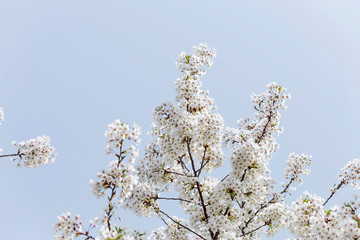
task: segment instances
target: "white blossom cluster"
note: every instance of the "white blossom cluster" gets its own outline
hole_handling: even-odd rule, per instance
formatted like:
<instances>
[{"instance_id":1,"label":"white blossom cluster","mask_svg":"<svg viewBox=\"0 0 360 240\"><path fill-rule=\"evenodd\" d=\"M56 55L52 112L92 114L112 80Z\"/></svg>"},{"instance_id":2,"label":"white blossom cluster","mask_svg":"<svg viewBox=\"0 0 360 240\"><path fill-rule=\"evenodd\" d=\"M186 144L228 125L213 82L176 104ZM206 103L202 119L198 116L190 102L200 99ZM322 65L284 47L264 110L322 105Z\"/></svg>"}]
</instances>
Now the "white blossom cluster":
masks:
<instances>
[{"instance_id":1,"label":"white blossom cluster","mask_svg":"<svg viewBox=\"0 0 360 240\"><path fill-rule=\"evenodd\" d=\"M158 240L188 240L198 240L202 239L195 235L189 235L188 230L182 227L178 224L170 220L166 220L166 227L161 227L153 231L149 237L149 239ZM173 220L187 227L187 222L183 219L179 219L176 217L174 217Z\"/></svg>"},{"instance_id":2,"label":"white blossom cluster","mask_svg":"<svg viewBox=\"0 0 360 240\"><path fill-rule=\"evenodd\" d=\"M54 239L59 240L65 239L67 240L71 240L75 238L75 236L78 236L83 230L82 222L79 215L76 215L73 220L71 217L71 212L66 212L68 213L64 213L60 216L58 216L58 221L54 226L54 232L57 233L61 231L63 233L60 235L55 235Z\"/></svg>"},{"instance_id":3,"label":"white blossom cluster","mask_svg":"<svg viewBox=\"0 0 360 240\"><path fill-rule=\"evenodd\" d=\"M310 166L312 156L303 154L299 155L295 154L296 153L293 153L289 154L288 159L286 162L286 167L285 172L284 174L286 179L292 179L299 182L299 184L302 184L303 180L300 175L307 175L310 173L310 169L306 169L303 167L307 166L305 165Z\"/></svg>"},{"instance_id":4,"label":"white blossom cluster","mask_svg":"<svg viewBox=\"0 0 360 240\"><path fill-rule=\"evenodd\" d=\"M140 139L139 137L141 133L140 127L136 124L135 124L131 127L127 124L121 123L119 119L116 119L116 120L108 125L108 130L105 132L105 136L109 144L106 147L106 153L109 154L114 150L112 149L119 149L121 146L124 140L131 140L138 144L140 143Z\"/></svg>"},{"instance_id":5,"label":"white blossom cluster","mask_svg":"<svg viewBox=\"0 0 360 240\"><path fill-rule=\"evenodd\" d=\"M165 103L155 109L153 130L150 134L155 137L146 148L146 154L138 169L141 181L150 181L155 189L166 189L167 184L174 184L181 205L189 217L188 225L205 238L230 239L257 239L264 231L271 235L284 226L285 207L283 203L269 204L268 202L274 195L273 184L268 167L268 161L279 146L272 135L282 133L279 125L280 115L278 111L286 108L285 101L290 98L285 89L274 83L269 84L265 93L251 96L257 111L253 123L249 120L239 121L239 129L228 129L223 133L224 124L222 117L218 114L207 91L201 90L202 85L200 78L205 74L204 65L211 66L215 54L214 50L203 44L195 48L191 54L181 53L177 62L179 68L182 75L175 83L177 92L177 104ZM231 163L232 169L231 174L222 181L209 177L205 175L202 181L199 177L202 172L208 173L214 168L222 165L224 157L222 150L224 139L232 148ZM266 219L267 225L258 231L251 232L259 227L259 219ZM256 209L262 206L264 210L256 213ZM187 238L194 235L187 231Z\"/></svg>"},{"instance_id":6,"label":"white blossom cluster","mask_svg":"<svg viewBox=\"0 0 360 240\"><path fill-rule=\"evenodd\" d=\"M335 206L328 210L324 209L324 199L316 195L305 192L301 198L292 204L290 214L289 224L288 228L292 234L293 234L299 239L327 239L331 240L344 239L360 239L360 215L356 213L360 206L360 202L353 201L349 203L345 203L340 206L341 207Z\"/></svg>"},{"instance_id":7,"label":"white blossom cluster","mask_svg":"<svg viewBox=\"0 0 360 240\"><path fill-rule=\"evenodd\" d=\"M360 180L360 159L354 159L354 160L346 164L342 169L340 174L339 175L339 180L340 182L344 182L344 185L351 184L354 188L359 189L360 189L358 181Z\"/></svg>"},{"instance_id":8,"label":"white blossom cluster","mask_svg":"<svg viewBox=\"0 0 360 240\"><path fill-rule=\"evenodd\" d=\"M108 125L108 130L104 133L108 143L106 154L113 152L116 159L110 162L107 169L97 173L97 180L90 180L90 186L93 193L97 198L101 198L106 197L108 204L103 210L102 217L94 221L90 221L90 226L88 231L82 232L82 228L76 228L77 231L68 232L68 229L73 229L74 222L70 218L70 212L59 217L59 221L54 225L54 230L58 239L71 239L82 236L86 239L107 240L111 239L132 240L145 239L142 237L144 233L133 231L127 228L118 227L114 224L116 211L119 206L132 205L130 202L135 202L137 207L146 205L146 199L152 199L145 188L140 188L141 184L138 183L138 178L133 164L138 154L139 149L132 145L125 149L126 146L125 141L132 141L136 143L140 143L140 129L135 123L131 128L128 124L122 123L118 119ZM98 226L100 226L98 237L93 237L89 234L89 230ZM138 204L140 197L144 200L142 204ZM139 189L146 192L138 192ZM152 209L151 213L155 212Z\"/></svg>"},{"instance_id":9,"label":"white blossom cluster","mask_svg":"<svg viewBox=\"0 0 360 240\"><path fill-rule=\"evenodd\" d=\"M357 200L325 210L325 206L339 188L349 183L356 187L360 173L360 160L356 159L343 168L337 187L326 200L316 195L305 192L303 196L289 206L285 204L286 194L295 182L303 183L302 177L310 173L306 166L311 164L311 155L291 153L286 161L285 178L287 183L282 184L282 191L276 191L276 186L268 166L279 146L275 139L283 130L280 126L280 111L287 109L286 101L290 99L290 95L285 88L274 82L267 85L266 92L259 94L253 94L251 98L256 112L253 119L247 118L238 120L238 128L225 128L223 119L217 111L209 92L202 89L201 77L205 75L205 68L211 66L216 55L215 50L203 44L194 47L191 53L180 53L177 63L181 76L174 82L177 94L175 103L167 102L155 108L153 113L154 121L150 134L152 138L145 149L145 155L137 165L133 165L139 151L133 146L125 149L127 140L139 143L140 128L135 124L131 127L117 120L110 124L105 134L108 144L106 154L114 153L116 160L110 162L108 169L98 173L96 181L90 180L91 189L96 197L105 197L108 201L100 221L99 237L92 238L98 240L121 239L143 239L147 237L141 233L117 226L113 221L118 207L125 208L142 217L158 216L164 220L165 225L153 231L147 238L160 240L171 239L252 240L261 239L263 235L272 236L282 229L288 229L298 239L360 239L360 215L356 214L360 204ZM172 201L177 203L189 217L185 220L168 214L162 209L161 201ZM228 175L218 179L211 175L213 170L222 166L225 158L223 151L224 146L230 149L229 161L231 169ZM74 222L62 221L63 228L56 232L65 239L72 239L73 235L68 238L65 231Z\"/></svg>"},{"instance_id":10,"label":"white blossom cluster","mask_svg":"<svg viewBox=\"0 0 360 240\"><path fill-rule=\"evenodd\" d=\"M124 228L119 227L115 227L115 228L110 230L105 226L103 225L100 230L99 232L99 236L94 239L97 240L114 240L112 239L121 240L145 240L144 236L145 234L141 232L135 231L133 231L126 227Z\"/></svg>"},{"instance_id":11,"label":"white blossom cluster","mask_svg":"<svg viewBox=\"0 0 360 240\"><path fill-rule=\"evenodd\" d=\"M54 162L55 158L55 153L54 155L55 148L50 145L50 138L46 136L39 136L36 138L31 139L24 142L20 142L16 143L15 141L11 142L18 148L19 158L18 166L21 166L21 162L25 167L31 168L35 168L40 166L44 164Z\"/></svg>"},{"instance_id":12,"label":"white blossom cluster","mask_svg":"<svg viewBox=\"0 0 360 240\"><path fill-rule=\"evenodd\" d=\"M131 164L120 163L118 166L118 161L111 161L108 169L98 173L97 175L98 181L90 180L91 189L94 195L99 198L105 196L105 190L114 188L121 190L118 192L117 199L119 202L123 203L125 198L127 198L131 193L133 189L137 182L136 177L132 174L135 169Z\"/></svg>"},{"instance_id":13,"label":"white blossom cluster","mask_svg":"<svg viewBox=\"0 0 360 240\"><path fill-rule=\"evenodd\" d=\"M28 168L35 168L50 162L54 162L56 156L54 152L55 148L50 145L50 138L46 136L39 136L36 138L25 141L17 143L14 141L11 143L16 146L18 149L17 153L12 154L0 155L0 158L5 157L10 157L13 162L17 161L17 165L19 168L22 164ZM0 107L0 126L4 118L4 114L3 109L4 108ZM2 149L0 146L0 154L2 153ZM19 156L19 159L14 158Z\"/></svg>"}]
</instances>

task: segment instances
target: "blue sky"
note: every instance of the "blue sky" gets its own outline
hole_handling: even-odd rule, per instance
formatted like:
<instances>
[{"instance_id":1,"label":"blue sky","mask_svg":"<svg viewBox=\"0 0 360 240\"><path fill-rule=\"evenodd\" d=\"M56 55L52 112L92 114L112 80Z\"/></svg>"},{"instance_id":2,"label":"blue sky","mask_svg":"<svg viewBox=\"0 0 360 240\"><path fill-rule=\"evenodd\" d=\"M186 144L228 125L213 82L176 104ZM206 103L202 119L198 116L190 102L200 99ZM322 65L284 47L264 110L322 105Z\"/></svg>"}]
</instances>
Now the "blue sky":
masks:
<instances>
[{"instance_id":1,"label":"blue sky","mask_svg":"<svg viewBox=\"0 0 360 240\"><path fill-rule=\"evenodd\" d=\"M274 81L279 82L293 94L281 121L286 131L277 139L281 146L271 163L274 177L280 182L287 154L293 152L313 155L312 173L292 197L296 198L305 190L327 197L340 169L349 161L360 156L359 126L360 58L360 3L356 1L305 0L301 1L179 1L155 1L31 0L0 1L0 105L5 110L5 121L0 128L0 144L6 154L17 151L10 142L24 140L45 134L50 136L58 154L56 162L38 169L19 169L3 158L0 162L0 239L14 240L23 239L53 239L52 226L60 214L68 210L81 215L84 221L99 215L104 203L91 194L88 182L113 159L104 154L105 140L103 135L108 123L118 118L127 123L137 122L143 129L142 149L148 140L146 134L152 121L151 110L162 102L174 99L173 81L180 75L174 63L180 51L191 51L192 46L204 42L217 49L218 57L203 79L227 125L235 128L238 118L254 115L249 94L263 91L267 83ZM149 231L162 223L156 219L140 219L127 212L122 212L123 224ZM352 197L353 192L344 188L329 204L335 204ZM285 238L285 233L274 239Z\"/></svg>"}]
</instances>

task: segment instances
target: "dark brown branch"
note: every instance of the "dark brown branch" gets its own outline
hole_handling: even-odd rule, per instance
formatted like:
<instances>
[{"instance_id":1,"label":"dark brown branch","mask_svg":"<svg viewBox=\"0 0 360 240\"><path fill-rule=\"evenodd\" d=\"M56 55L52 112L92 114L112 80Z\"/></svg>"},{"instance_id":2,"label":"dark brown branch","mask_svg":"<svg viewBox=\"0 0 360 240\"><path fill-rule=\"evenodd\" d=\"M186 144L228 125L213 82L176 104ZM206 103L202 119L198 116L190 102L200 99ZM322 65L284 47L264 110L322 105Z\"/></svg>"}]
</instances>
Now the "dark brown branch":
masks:
<instances>
[{"instance_id":1,"label":"dark brown branch","mask_svg":"<svg viewBox=\"0 0 360 240\"><path fill-rule=\"evenodd\" d=\"M249 167L245 169L243 174L241 178L241 182L243 182L245 178L246 174L247 171L251 169L251 167Z\"/></svg>"},{"instance_id":2,"label":"dark brown branch","mask_svg":"<svg viewBox=\"0 0 360 240\"><path fill-rule=\"evenodd\" d=\"M196 182L197 190L198 190L201 203L201 205L203 209L204 215L206 219L206 222L208 222L208 217L209 219L207 212L205 203L203 198L201 189L200 188L200 184L198 181Z\"/></svg>"},{"instance_id":3,"label":"dark brown branch","mask_svg":"<svg viewBox=\"0 0 360 240\"><path fill-rule=\"evenodd\" d=\"M187 142L187 147L189 158L190 158L193 171L194 177L197 177L195 165L195 163L191 153L190 143L191 139L187 137L185 140L186 144Z\"/></svg>"},{"instance_id":4,"label":"dark brown branch","mask_svg":"<svg viewBox=\"0 0 360 240\"><path fill-rule=\"evenodd\" d=\"M197 171L197 176L199 177L201 173L202 170L208 162L207 160L205 163L206 152L208 147L207 144L204 148L204 151L202 159L200 166L200 167Z\"/></svg>"},{"instance_id":5,"label":"dark brown branch","mask_svg":"<svg viewBox=\"0 0 360 240\"><path fill-rule=\"evenodd\" d=\"M345 184L345 180L343 179L337 186L335 189L333 189L331 194L323 204L324 207L327 203L340 188Z\"/></svg>"},{"instance_id":6,"label":"dark brown branch","mask_svg":"<svg viewBox=\"0 0 360 240\"><path fill-rule=\"evenodd\" d=\"M289 182L285 187L282 192L279 193L281 194L286 193L288 189L295 179L296 178L291 178Z\"/></svg>"},{"instance_id":7,"label":"dark brown branch","mask_svg":"<svg viewBox=\"0 0 360 240\"><path fill-rule=\"evenodd\" d=\"M159 212L167 217L172 221L180 226L194 234L202 239L206 240L207 239L203 237L197 233L193 230L187 227L179 222L175 220L174 219L164 212L160 210L159 211Z\"/></svg>"},{"instance_id":8,"label":"dark brown branch","mask_svg":"<svg viewBox=\"0 0 360 240\"><path fill-rule=\"evenodd\" d=\"M203 208L204 218L205 216L205 221L208 222L208 220L209 216L208 216L206 207L205 202L203 198L201 188L200 190L200 185L199 181L196 181L196 185L198 192L202 208ZM197 174L196 168L195 167L195 163L191 153L190 143L191 139L190 138L186 138L185 141L187 144L187 148L193 171L194 177L198 177ZM212 238L212 239L216 239L214 234L212 230L210 228L209 230L210 234Z\"/></svg>"},{"instance_id":9,"label":"dark brown branch","mask_svg":"<svg viewBox=\"0 0 360 240\"><path fill-rule=\"evenodd\" d=\"M20 157L26 154L22 153L17 153L15 154L10 154L4 155L0 155L0 158L5 157L14 157L19 156Z\"/></svg>"},{"instance_id":10,"label":"dark brown branch","mask_svg":"<svg viewBox=\"0 0 360 240\"><path fill-rule=\"evenodd\" d=\"M230 174L228 174L220 181L223 182L228 176L229 178Z\"/></svg>"},{"instance_id":11,"label":"dark brown branch","mask_svg":"<svg viewBox=\"0 0 360 240\"><path fill-rule=\"evenodd\" d=\"M258 139L256 140L256 144L257 143L259 144L264 136L265 136L267 127L271 121L272 116L273 116L271 112L270 113L269 117L268 115L268 120L264 128L263 129L262 133Z\"/></svg>"},{"instance_id":12,"label":"dark brown branch","mask_svg":"<svg viewBox=\"0 0 360 240\"><path fill-rule=\"evenodd\" d=\"M246 203L247 202L243 201L242 202L240 205L239 201L236 201L239 207L239 208L243 209Z\"/></svg>"},{"instance_id":13,"label":"dark brown branch","mask_svg":"<svg viewBox=\"0 0 360 240\"><path fill-rule=\"evenodd\" d=\"M107 225L110 232L111 230L111 222L112 212L114 208L111 204L112 200L115 196L116 194L116 190L115 186L112 186L111 189L111 194L109 198L108 196L108 210L106 211L107 219Z\"/></svg>"}]
</instances>

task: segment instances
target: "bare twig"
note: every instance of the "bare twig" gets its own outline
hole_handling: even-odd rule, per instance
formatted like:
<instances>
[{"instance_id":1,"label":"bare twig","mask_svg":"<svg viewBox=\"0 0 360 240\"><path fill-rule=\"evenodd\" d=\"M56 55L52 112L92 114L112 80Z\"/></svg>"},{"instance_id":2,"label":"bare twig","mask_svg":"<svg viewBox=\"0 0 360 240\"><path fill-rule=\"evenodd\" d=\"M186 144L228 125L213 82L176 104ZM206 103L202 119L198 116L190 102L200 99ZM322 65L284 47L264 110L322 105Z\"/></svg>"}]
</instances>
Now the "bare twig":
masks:
<instances>
[{"instance_id":1,"label":"bare twig","mask_svg":"<svg viewBox=\"0 0 360 240\"><path fill-rule=\"evenodd\" d=\"M7 157L15 157L20 156L18 157L25 155L24 153L17 153L15 154L10 154L4 155L0 155L0 158Z\"/></svg>"}]
</instances>

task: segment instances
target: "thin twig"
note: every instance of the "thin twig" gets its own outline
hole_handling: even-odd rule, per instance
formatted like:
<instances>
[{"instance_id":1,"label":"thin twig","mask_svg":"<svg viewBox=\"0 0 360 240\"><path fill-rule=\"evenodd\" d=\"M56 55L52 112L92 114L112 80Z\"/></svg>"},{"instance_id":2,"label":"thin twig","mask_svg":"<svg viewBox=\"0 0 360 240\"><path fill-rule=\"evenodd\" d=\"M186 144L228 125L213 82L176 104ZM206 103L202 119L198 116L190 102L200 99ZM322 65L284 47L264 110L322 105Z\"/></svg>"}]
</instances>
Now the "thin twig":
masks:
<instances>
[{"instance_id":1,"label":"thin twig","mask_svg":"<svg viewBox=\"0 0 360 240\"><path fill-rule=\"evenodd\" d=\"M337 186L335 189L333 189L331 194L323 204L324 207L327 203L333 196L342 186L343 185L345 184L345 180L343 179Z\"/></svg>"},{"instance_id":2,"label":"thin twig","mask_svg":"<svg viewBox=\"0 0 360 240\"><path fill-rule=\"evenodd\" d=\"M18 153L16 154L10 154L4 155L0 155L0 158L5 157L13 157L26 155L23 153Z\"/></svg>"},{"instance_id":3,"label":"thin twig","mask_svg":"<svg viewBox=\"0 0 360 240\"><path fill-rule=\"evenodd\" d=\"M266 130L266 129L268 125L271 121L273 114L272 116L272 112L271 111L269 117L268 115L268 120L264 128L263 129L262 133L258 139L256 140L256 144L257 143L259 144L264 136L265 136Z\"/></svg>"},{"instance_id":4,"label":"thin twig","mask_svg":"<svg viewBox=\"0 0 360 240\"><path fill-rule=\"evenodd\" d=\"M262 225L251 231L246 233L242 232L244 233L239 237L243 237L250 234L255 232L265 226L269 224L265 223L266 224Z\"/></svg>"},{"instance_id":5,"label":"thin twig","mask_svg":"<svg viewBox=\"0 0 360 240\"><path fill-rule=\"evenodd\" d=\"M196 171L198 172L197 175L199 177L201 173L201 172L204 167L208 162L208 161L205 162L206 153L208 146L207 144L204 148L204 151L202 159L200 166L200 168Z\"/></svg>"},{"instance_id":6,"label":"thin twig","mask_svg":"<svg viewBox=\"0 0 360 240\"><path fill-rule=\"evenodd\" d=\"M176 200L185 202L192 203L192 201L180 198L172 198L162 197L158 197L155 199L164 200Z\"/></svg>"},{"instance_id":7,"label":"thin twig","mask_svg":"<svg viewBox=\"0 0 360 240\"><path fill-rule=\"evenodd\" d=\"M175 220L167 214L164 212L160 210L159 211L159 212L167 217L172 221L182 227L194 234L202 239L206 240L207 239L203 237L197 233L193 230L187 227L179 222Z\"/></svg>"}]
</instances>

